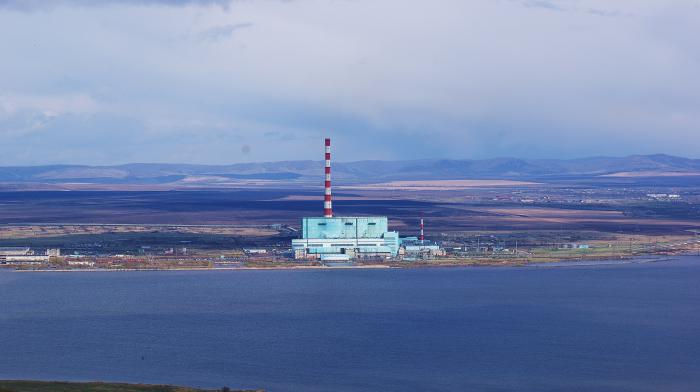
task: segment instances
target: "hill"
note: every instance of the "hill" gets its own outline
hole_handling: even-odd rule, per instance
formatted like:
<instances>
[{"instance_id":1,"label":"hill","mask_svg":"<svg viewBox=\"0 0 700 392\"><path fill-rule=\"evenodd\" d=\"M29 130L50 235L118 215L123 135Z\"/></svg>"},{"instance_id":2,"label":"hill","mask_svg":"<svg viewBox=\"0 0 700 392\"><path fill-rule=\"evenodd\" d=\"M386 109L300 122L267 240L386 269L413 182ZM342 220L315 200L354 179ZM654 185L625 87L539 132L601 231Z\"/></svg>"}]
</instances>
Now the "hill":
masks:
<instances>
[{"instance_id":1,"label":"hill","mask_svg":"<svg viewBox=\"0 0 700 392\"><path fill-rule=\"evenodd\" d=\"M700 160L659 154L622 157L596 157L564 160L560 159L531 159L501 158L478 160L424 160L333 162L333 178L348 183L358 183L413 180L498 179L533 180L564 179L571 178L700 176ZM165 164L150 164L146 163L109 166L57 165L22 167L0 167L0 182L7 184L63 184L67 183L147 185L162 184L205 185L252 181L295 182L318 182L323 165L322 161L284 161L280 162L247 163L226 165Z\"/></svg>"}]
</instances>

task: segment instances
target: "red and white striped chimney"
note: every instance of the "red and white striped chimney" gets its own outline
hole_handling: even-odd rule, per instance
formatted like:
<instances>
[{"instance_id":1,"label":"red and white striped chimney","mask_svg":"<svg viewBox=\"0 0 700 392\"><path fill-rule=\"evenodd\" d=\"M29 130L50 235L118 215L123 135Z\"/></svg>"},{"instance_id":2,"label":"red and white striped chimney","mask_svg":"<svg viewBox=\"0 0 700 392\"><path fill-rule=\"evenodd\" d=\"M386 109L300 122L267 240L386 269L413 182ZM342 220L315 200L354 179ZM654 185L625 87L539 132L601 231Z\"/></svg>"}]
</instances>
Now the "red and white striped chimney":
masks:
<instances>
[{"instance_id":1,"label":"red and white striped chimney","mask_svg":"<svg viewBox=\"0 0 700 392\"><path fill-rule=\"evenodd\" d=\"M424 241L424 220L422 215L421 214L420 225L420 237L421 245Z\"/></svg>"},{"instance_id":2,"label":"red and white striped chimney","mask_svg":"<svg viewBox=\"0 0 700 392\"><path fill-rule=\"evenodd\" d=\"M332 210L331 183L331 168L330 161L331 163L330 144L330 138L325 138L325 179L324 202L324 217L329 218L333 217Z\"/></svg>"}]
</instances>

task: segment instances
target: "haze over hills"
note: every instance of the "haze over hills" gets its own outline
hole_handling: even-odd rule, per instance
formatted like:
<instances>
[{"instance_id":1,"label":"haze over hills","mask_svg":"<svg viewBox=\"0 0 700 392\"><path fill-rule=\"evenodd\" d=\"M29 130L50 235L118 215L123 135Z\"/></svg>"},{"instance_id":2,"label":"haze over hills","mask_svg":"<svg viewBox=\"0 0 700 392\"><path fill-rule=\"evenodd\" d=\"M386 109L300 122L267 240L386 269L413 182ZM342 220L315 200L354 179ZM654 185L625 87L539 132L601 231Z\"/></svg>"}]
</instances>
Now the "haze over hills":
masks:
<instances>
[{"instance_id":1,"label":"haze over hills","mask_svg":"<svg viewBox=\"0 0 700 392\"><path fill-rule=\"evenodd\" d=\"M501 158L478 160L430 160L333 162L333 178L350 183L359 183L412 180L499 179L518 179L539 180L573 178L700 176L700 159L692 159L661 154L651 155L636 155L625 157L596 157L565 160L557 159L529 159ZM284 161L280 162L248 163L225 165L171 164L129 164L109 166L55 165L20 167L0 167L0 183L43 183L48 184L69 183L116 184L134 184L211 183L250 180L276 180L288 182L318 181L323 165L322 161Z\"/></svg>"}]
</instances>

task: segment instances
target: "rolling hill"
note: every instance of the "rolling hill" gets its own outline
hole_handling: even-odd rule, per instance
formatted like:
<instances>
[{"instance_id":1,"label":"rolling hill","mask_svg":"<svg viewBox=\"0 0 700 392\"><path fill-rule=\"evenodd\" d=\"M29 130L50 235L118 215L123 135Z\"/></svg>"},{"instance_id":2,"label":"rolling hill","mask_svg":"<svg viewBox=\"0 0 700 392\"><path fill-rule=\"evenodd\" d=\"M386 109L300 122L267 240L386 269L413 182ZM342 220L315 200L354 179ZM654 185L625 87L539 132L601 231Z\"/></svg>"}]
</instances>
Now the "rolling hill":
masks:
<instances>
[{"instance_id":1,"label":"rolling hill","mask_svg":"<svg viewBox=\"0 0 700 392\"><path fill-rule=\"evenodd\" d=\"M551 180L584 178L696 176L700 175L700 160L658 154L621 157L596 157L565 160L557 159L529 159L501 158L478 160L423 160L338 162L333 164L333 178L348 183L364 183L409 180L444 180L467 179ZM283 161L279 162L247 163L224 165L214 165L141 163L110 166L58 165L20 167L0 167L0 183L11 184L63 184L67 183L152 185L157 184L210 184L249 181L302 182L317 182L322 172L323 161Z\"/></svg>"}]
</instances>

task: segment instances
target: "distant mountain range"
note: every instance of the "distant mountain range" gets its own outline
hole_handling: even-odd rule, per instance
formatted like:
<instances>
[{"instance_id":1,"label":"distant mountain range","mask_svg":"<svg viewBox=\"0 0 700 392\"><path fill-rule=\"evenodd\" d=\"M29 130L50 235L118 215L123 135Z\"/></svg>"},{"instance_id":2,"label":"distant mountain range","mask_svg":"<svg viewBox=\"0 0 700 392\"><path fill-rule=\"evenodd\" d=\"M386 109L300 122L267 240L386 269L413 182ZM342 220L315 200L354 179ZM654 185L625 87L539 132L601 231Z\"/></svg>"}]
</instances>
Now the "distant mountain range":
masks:
<instances>
[{"instance_id":1,"label":"distant mountain range","mask_svg":"<svg viewBox=\"0 0 700 392\"><path fill-rule=\"evenodd\" d=\"M333 178L348 183L363 183L411 180L496 179L523 179L534 180L612 177L654 177L700 175L700 160L658 154L654 155L636 155L625 157L597 157L562 160L558 159L525 159L503 158L476 160L419 160L338 162L333 164ZM259 180L268 180L288 182L318 182L323 172L323 161L283 161L279 162L251 163L224 165L165 164L130 164L110 166L56 165L21 167L0 167L0 183L37 183L50 184L73 183L106 184L220 184Z\"/></svg>"}]
</instances>

